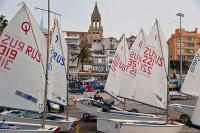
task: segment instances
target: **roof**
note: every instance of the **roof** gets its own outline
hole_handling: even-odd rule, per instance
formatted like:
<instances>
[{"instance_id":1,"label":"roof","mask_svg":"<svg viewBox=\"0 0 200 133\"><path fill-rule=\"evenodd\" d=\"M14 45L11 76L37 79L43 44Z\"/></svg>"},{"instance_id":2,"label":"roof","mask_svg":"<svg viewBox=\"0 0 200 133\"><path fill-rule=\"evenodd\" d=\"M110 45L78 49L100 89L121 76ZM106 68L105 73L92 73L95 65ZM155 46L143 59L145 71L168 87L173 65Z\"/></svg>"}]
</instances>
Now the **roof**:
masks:
<instances>
[{"instance_id":1,"label":"roof","mask_svg":"<svg viewBox=\"0 0 200 133\"><path fill-rule=\"evenodd\" d=\"M93 20L100 20L101 18L101 16L98 9L97 2L96 3L91 17Z\"/></svg>"}]
</instances>

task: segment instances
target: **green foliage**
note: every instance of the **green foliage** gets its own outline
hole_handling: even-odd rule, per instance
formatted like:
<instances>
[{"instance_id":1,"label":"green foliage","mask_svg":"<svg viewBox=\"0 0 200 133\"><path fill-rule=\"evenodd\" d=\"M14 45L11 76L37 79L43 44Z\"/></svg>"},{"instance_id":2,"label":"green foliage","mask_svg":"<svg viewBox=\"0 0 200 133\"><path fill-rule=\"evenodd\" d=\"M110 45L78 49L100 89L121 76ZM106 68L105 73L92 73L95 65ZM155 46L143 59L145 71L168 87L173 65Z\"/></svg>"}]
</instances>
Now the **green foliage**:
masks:
<instances>
[{"instance_id":1,"label":"green foliage","mask_svg":"<svg viewBox=\"0 0 200 133\"><path fill-rule=\"evenodd\" d=\"M6 17L3 15L1 15L0 18L0 35L2 33L4 29L7 25L8 24L8 20L4 18Z\"/></svg>"},{"instance_id":2,"label":"green foliage","mask_svg":"<svg viewBox=\"0 0 200 133\"><path fill-rule=\"evenodd\" d=\"M84 63L89 63L89 64L93 63L93 60L90 48L86 46L83 46L77 49L79 50L73 55L72 61L73 63L76 59L77 61L77 68L80 63L81 63L82 69L83 72L84 70Z\"/></svg>"},{"instance_id":3,"label":"green foliage","mask_svg":"<svg viewBox=\"0 0 200 133\"><path fill-rule=\"evenodd\" d=\"M170 67L172 70L176 70L176 72L180 73L180 61L178 60L171 60L170 63ZM186 74L190 66L191 62L187 61L182 61L182 67L183 73L185 73Z\"/></svg>"}]
</instances>

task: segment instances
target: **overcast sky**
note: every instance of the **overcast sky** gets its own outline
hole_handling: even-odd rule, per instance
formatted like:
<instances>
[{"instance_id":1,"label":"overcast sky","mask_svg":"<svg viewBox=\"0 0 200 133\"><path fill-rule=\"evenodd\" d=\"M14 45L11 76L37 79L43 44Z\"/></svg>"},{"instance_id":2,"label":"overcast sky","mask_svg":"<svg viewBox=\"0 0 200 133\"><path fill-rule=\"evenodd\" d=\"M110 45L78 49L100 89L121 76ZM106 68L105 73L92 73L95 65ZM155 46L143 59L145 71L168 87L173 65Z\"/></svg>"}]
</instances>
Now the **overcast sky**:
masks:
<instances>
[{"instance_id":1,"label":"overcast sky","mask_svg":"<svg viewBox=\"0 0 200 133\"><path fill-rule=\"evenodd\" d=\"M169 37L171 33L174 33L175 28L179 28L179 18L175 15L179 12L182 12L184 14L184 18L182 20L182 26L190 31L195 29L196 26L200 33L200 0L55 0L51 0L51 10L60 13L62 16L61 21L61 25L63 30L72 31L87 31L89 27L90 23L90 18L96 1L98 2L99 11L100 11L102 19L102 25L104 29L104 37L114 36L115 37L119 37L123 32L128 36L133 35L137 35L141 27L143 27L144 31L148 34L156 18L157 18L167 38ZM19 9L18 2L23 1L21 0L0 0L0 14L4 14L9 21ZM23 0L25 1L35 17L39 24L42 16L42 12L34 9L34 7L47 8L47 0ZM44 19L46 19L47 14L44 12ZM56 15L51 15L52 20ZM45 27L47 27L47 21L45 21Z\"/></svg>"}]
</instances>

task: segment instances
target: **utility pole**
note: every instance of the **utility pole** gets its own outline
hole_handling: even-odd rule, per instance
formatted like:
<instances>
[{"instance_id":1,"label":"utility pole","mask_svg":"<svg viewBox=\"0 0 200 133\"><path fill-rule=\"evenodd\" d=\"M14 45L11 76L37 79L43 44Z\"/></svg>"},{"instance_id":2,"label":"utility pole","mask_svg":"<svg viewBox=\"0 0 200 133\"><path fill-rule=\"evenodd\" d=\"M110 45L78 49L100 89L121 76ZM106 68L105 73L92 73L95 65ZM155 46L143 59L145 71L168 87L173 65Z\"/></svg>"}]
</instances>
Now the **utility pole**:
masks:
<instances>
[{"instance_id":1,"label":"utility pole","mask_svg":"<svg viewBox=\"0 0 200 133\"><path fill-rule=\"evenodd\" d=\"M180 84L182 87L182 36L181 23L181 18L185 16L183 15L185 14L180 13L176 14L176 15L180 17L180 60L179 58L180 62Z\"/></svg>"}]
</instances>

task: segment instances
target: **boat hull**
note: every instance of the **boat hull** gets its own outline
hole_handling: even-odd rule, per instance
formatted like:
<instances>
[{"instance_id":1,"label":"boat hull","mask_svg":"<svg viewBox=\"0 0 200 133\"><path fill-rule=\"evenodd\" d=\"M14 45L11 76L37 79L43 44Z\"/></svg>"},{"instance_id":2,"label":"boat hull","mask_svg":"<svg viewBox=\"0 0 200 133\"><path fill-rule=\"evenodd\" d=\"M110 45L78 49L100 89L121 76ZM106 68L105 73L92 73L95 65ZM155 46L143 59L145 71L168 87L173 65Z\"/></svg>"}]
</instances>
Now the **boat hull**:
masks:
<instances>
[{"instance_id":1,"label":"boat hull","mask_svg":"<svg viewBox=\"0 0 200 133\"><path fill-rule=\"evenodd\" d=\"M176 123L175 125L169 124L165 125L161 125L157 126L159 125L154 126L153 124L153 126L149 125L143 125L127 124L123 124L121 127L120 132L118 133L132 133L134 129L134 133L148 133L146 132L153 133L178 133L180 132L183 125L179 124L177 125Z\"/></svg>"},{"instance_id":2,"label":"boat hull","mask_svg":"<svg viewBox=\"0 0 200 133\"><path fill-rule=\"evenodd\" d=\"M80 109L84 112L88 113L92 115L97 116L97 118L103 118L107 119L105 118L112 119L119 119L136 120L140 120L153 121L160 120L166 117L162 116L159 116L151 114L138 113L123 111L115 111L103 112L102 109L95 106L87 105L82 103L78 101L76 103L76 107Z\"/></svg>"},{"instance_id":3,"label":"boat hull","mask_svg":"<svg viewBox=\"0 0 200 133\"><path fill-rule=\"evenodd\" d=\"M5 133L57 133L58 131L58 127L55 126L45 125L45 128L43 129L41 128L41 124L36 124L24 123L16 122L0 121L0 132Z\"/></svg>"},{"instance_id":4,"label":"boat hull","mask_svg":"<svg viewBox=\"0 0 200 133\"><path fill-rule=\"evenodd\" d=\"M119 119L134 120L138 120L153 121L159 121L166 118L163 117L161 115L160 117L155 115L147 114L140 113L126 112L122 111L112 112L104 112L100 111L98 112L97 112L96 116L98 117L96 118L115 119Z\"/></svg>"},{"instance_id":5,"label":"boat hull","mask_svg":"<svg viewBox=\"0 0 200 133\"><path fill-rule=\"evenodd\" d=\"M162 124L156 124L158 125L150 124L142 124L141 121L133 120L129 120L111 119L104 119L98 118L97 121L97 131L100 131L106 133L141 133L179 133L183 125L184 124L182 124L175 122L172 124L166 124L168 125ZM160 123L164 123L164 121L150 121L153 122ZM138 124L138 122L141 123L141 124Z\"/></svg>"},{"instance_id":6,"label":"boat hull","mask_svg":"<svg viewBox=\"0 0 200 133\"><path fill-rule=\"evenodd\" d=\"M75 129L76 123L77 125L78 120L77 118L69 117L69 118L67 121L64 116L52 114L48 114L48 116L51 116L55 118L58 117L61 119L57 120L56 119L52 120L46 119L45 123L48 125L58 126L59 127L59 131L66 131L68 132ZM0 114L0 121L4 120L9 121L15 122L30 123L37 124L41 124L41 119L36 119L26 118L18 116L17 118L17 116L13 116L8 114L5 113L7 112L4 112Z\"/></svg>"}]
</instances>

